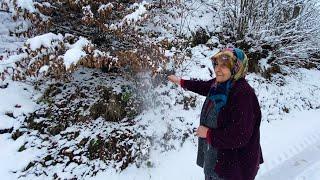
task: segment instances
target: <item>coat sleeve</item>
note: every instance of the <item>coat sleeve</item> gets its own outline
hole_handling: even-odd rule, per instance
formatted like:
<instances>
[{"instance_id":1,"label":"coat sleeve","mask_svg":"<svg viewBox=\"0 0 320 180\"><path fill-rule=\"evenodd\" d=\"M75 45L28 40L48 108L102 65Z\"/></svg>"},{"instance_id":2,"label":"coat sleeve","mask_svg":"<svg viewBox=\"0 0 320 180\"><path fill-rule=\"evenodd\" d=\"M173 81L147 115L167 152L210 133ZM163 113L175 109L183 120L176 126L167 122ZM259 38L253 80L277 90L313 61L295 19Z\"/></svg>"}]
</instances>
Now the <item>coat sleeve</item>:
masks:
<instances>
[{"instance_id":1,"label":"coat sleeve","mask_svg":"<svg viewBox=\"0 0 320 180\"><path fill-rule=\"evenodd\" d=\"M215 80L216 79L209 80L209 81L191 80L187 80L181 79L181 87L188 90L201 95L203 96L207 96L207 94L208 94L212 84Z\"/></svg>"},{"instance_id":2,"label":"coat sleeve","mask_svg":"<svg viewBox=\"0 0 320 180\"><path fill-rule=\"evenodd\" d=\"M240 148L246 145L249 141L253 133L255 125L255 121L253 107L253 94L249 92L239 92L234 95L234 99L232 102L233 109L232 113L229 117L231 118L229 125L223 128L219 128L209 129L207 133L207 139L206 137L207 142L211 144L218 149L227 149Z\"/></svg>"}]
</instances>

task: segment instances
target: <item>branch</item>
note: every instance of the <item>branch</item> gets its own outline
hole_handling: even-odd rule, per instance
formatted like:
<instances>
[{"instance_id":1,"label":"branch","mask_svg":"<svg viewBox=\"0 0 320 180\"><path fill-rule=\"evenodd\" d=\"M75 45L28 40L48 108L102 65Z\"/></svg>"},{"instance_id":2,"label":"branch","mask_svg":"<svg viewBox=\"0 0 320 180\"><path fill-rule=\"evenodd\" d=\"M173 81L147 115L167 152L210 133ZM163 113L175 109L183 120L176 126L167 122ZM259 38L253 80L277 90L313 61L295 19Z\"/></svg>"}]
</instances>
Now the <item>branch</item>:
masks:
<instances>
[{"instance_id":1,"label":"branch","mask_svg":"<svg viewBox=\"0 0 320 180\"><path fill-rule=\"evenodd\" d=\"M65 31L70 33L71 35L72 33L69 32L77 33L75 34L80 35L85 37L92 38L94 37L87 34L85 34L79 31L75 30L73 30L64 26L59 25L54 23L52 23L53 26L59 29L61 29Z\"/></svg>"},{"instance_id":2,"label":"branch","mask_svg":"<svg viewBox=\"0 0 320 180\"><path fill-rule=\"evenodd\" d=\"M11 11L7 10L0 9L0 12L13 13Z\"/></svg>"}]
</instances>

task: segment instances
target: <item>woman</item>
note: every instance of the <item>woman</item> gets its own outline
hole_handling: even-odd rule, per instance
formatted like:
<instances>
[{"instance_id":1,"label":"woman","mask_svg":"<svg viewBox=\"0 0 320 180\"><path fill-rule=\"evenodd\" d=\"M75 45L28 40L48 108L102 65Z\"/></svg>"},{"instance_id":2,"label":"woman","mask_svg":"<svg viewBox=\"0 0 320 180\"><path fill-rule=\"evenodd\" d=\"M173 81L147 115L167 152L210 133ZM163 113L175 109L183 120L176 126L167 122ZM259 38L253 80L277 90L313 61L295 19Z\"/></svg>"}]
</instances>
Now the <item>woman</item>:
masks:
<instances>
[{"instance_id":1,"label":"woman","mask_svg":"<svg viewBox=\"0 0 320 180\"><path fill-rule=\"evenodd\" d=\"M209 81L195 81L182 79L174 75L168 76L168 79L186 89L207 97L203 105L200 117L200 125L195 133L199 138L197 161L198 166L203 167L206 180L220 179L231 180L253 180L258 172L259 166L263 161L260 143L260 132L261 112L257 97L253 89L245 79L248 67L248 59L242 50L237 48L229 48L221 51L212 57L212 61L216 78Z\"/></svg>"}]
</instances>

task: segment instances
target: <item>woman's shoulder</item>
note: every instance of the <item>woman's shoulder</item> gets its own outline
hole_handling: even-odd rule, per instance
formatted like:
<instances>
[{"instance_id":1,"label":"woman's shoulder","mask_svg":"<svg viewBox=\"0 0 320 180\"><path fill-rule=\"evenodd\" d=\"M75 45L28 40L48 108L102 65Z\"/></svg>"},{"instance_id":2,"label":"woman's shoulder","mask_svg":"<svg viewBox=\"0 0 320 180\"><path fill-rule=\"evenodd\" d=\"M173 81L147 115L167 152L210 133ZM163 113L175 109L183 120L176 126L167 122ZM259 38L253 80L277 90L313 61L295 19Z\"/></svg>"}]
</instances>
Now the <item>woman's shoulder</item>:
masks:
<instances>
[{"instance_id":1,"label":"woman's shoulder","mask_svg":"<svg viewBox=\"0 0 320 180\"><path fill-rule=\"evenodd\" d=\"M232 94L237 95L244 95L248 96L249 95L254 95L255 97L255 92L254 90L247 81L246 79L242 78L234 82L234 84L231 91L232 91Z\"/></svg>"}]
</instances>

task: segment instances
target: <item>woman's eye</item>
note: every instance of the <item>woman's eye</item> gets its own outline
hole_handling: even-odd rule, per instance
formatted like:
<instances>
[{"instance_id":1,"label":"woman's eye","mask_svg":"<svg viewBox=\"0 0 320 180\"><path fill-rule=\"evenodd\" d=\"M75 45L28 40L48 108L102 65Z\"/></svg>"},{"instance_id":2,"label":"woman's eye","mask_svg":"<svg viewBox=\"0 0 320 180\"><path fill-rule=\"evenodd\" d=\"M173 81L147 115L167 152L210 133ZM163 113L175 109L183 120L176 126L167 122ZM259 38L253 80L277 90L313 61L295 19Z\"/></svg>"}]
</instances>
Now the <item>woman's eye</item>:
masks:
<instances>
[{"instance_id":1,"label":"woman's eye","mask_svg":"<svg viewBox=\"0 0 320 180\"><path fill-rule=\"evenodd\" d=\"M222 63L221 66L221 67L225 68L223 67L227 67L226 63Z\"/></svg>"}]
</instances>

